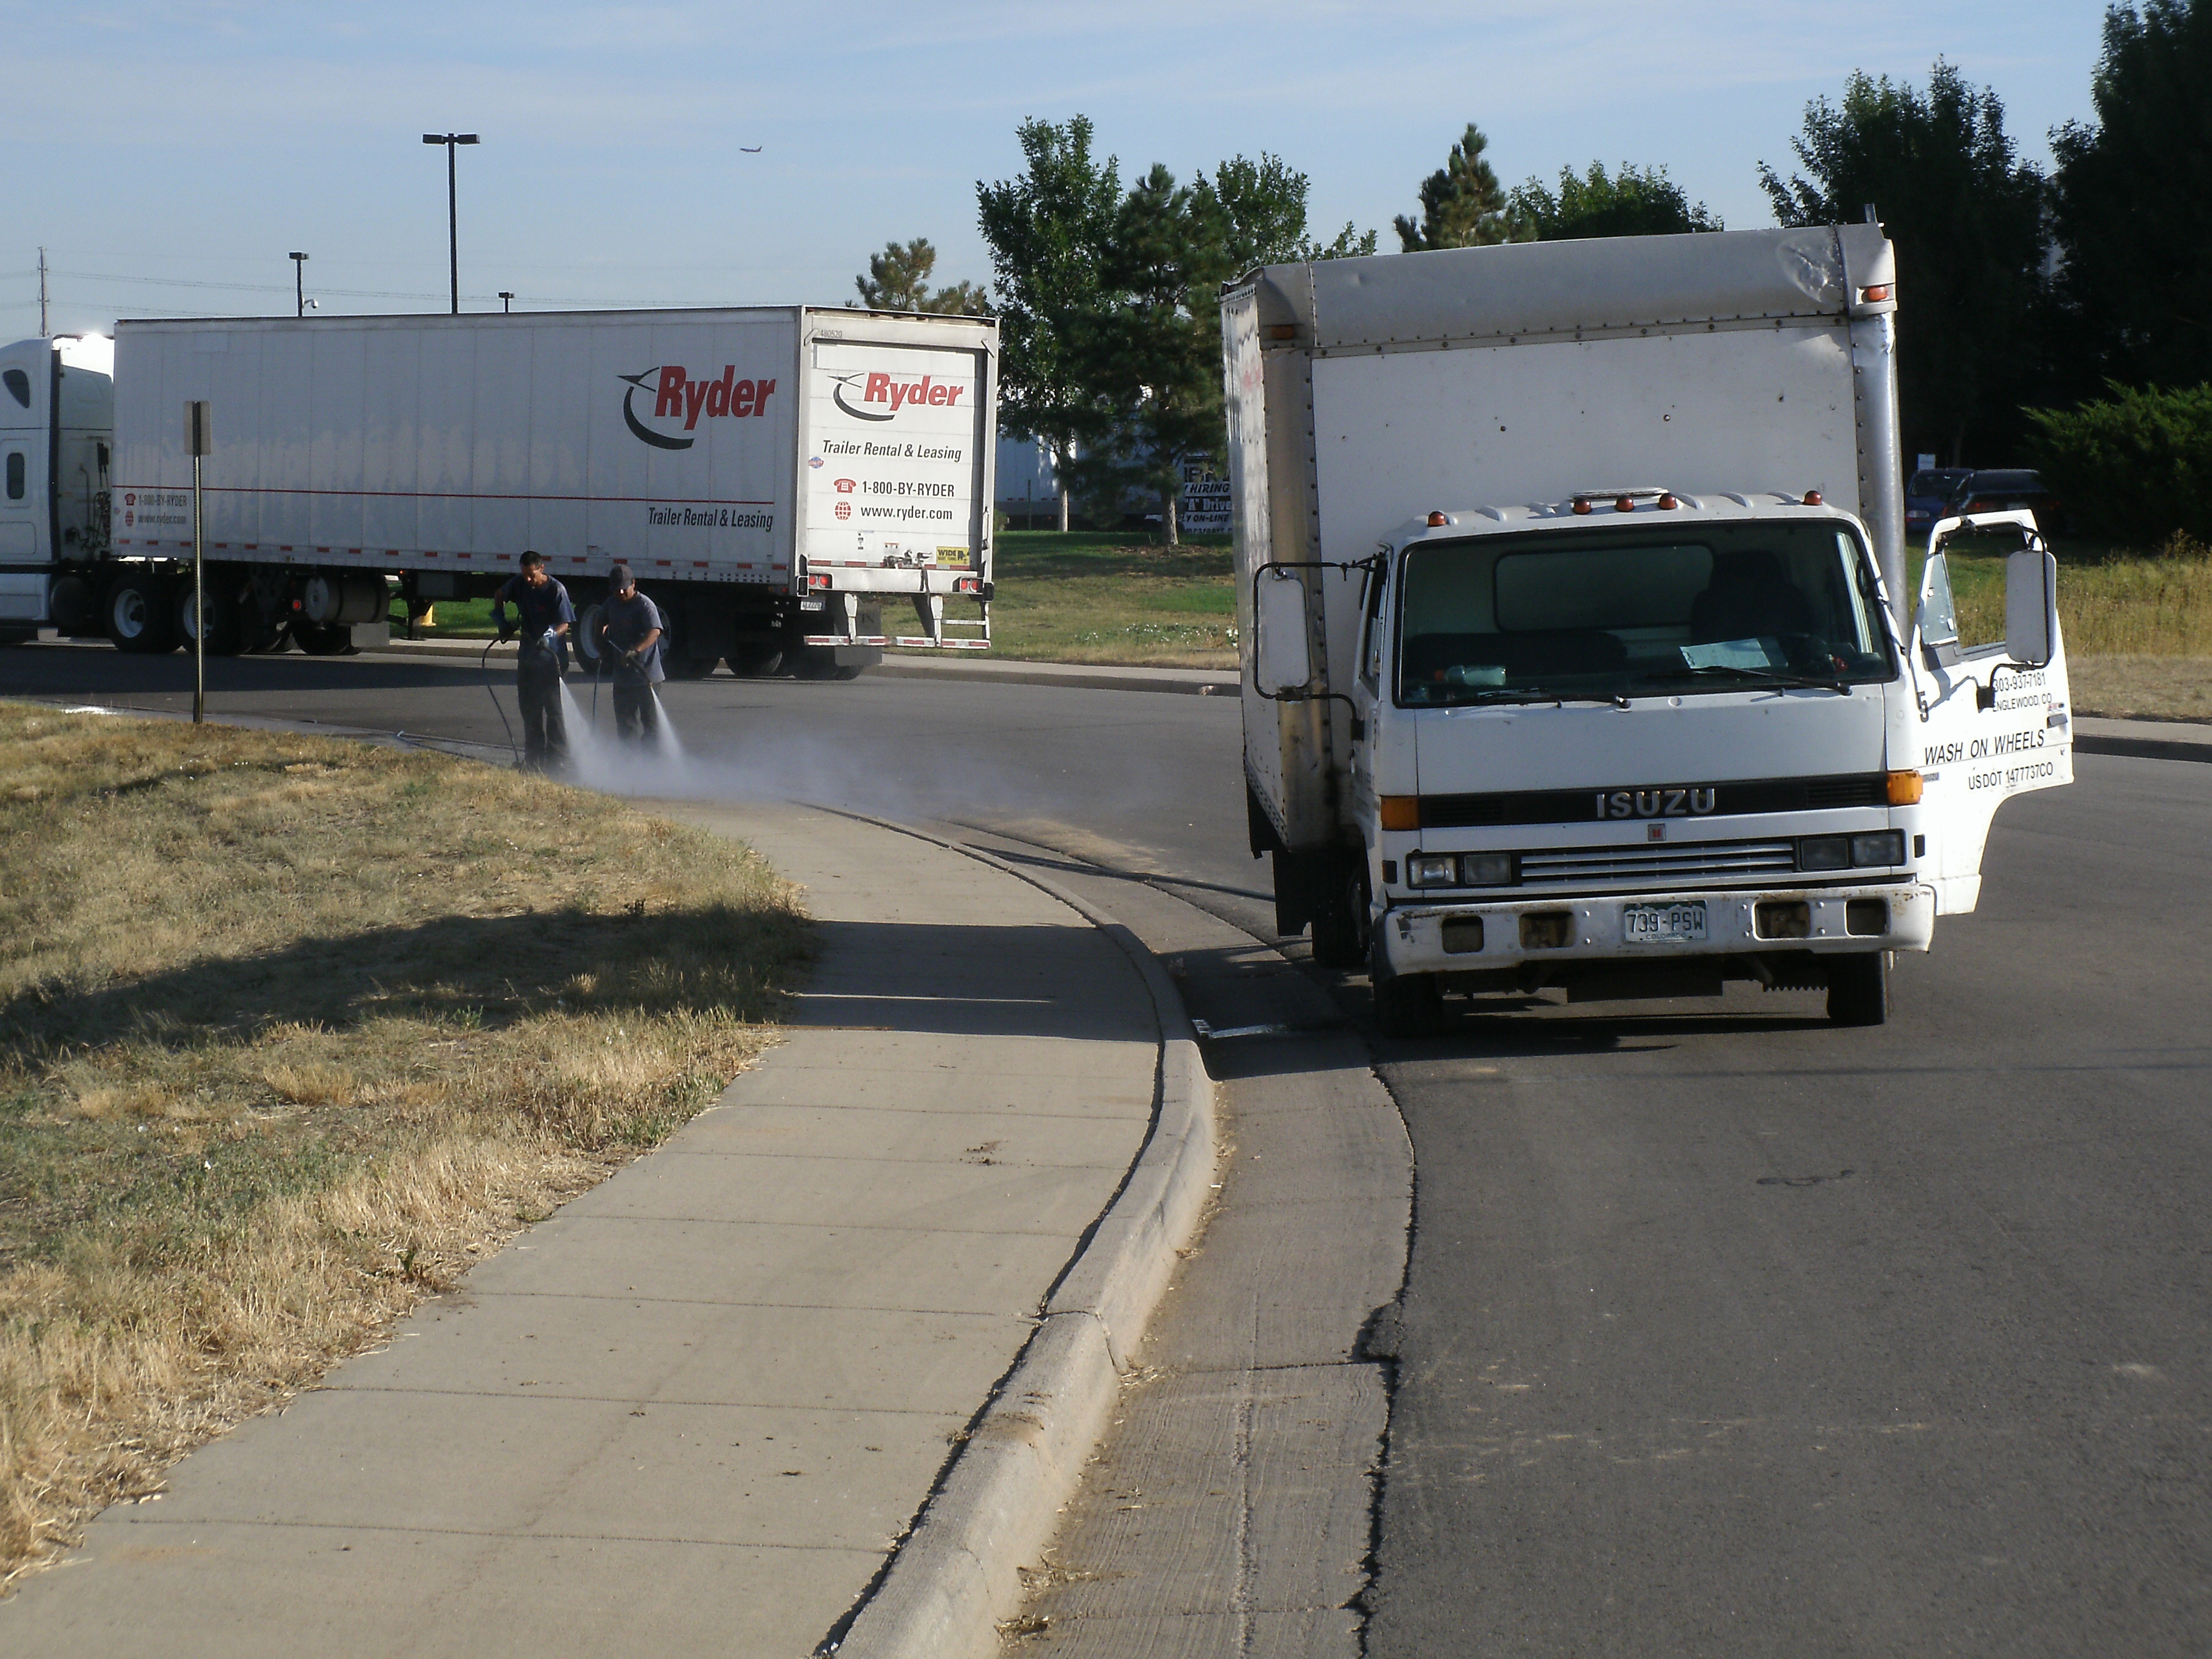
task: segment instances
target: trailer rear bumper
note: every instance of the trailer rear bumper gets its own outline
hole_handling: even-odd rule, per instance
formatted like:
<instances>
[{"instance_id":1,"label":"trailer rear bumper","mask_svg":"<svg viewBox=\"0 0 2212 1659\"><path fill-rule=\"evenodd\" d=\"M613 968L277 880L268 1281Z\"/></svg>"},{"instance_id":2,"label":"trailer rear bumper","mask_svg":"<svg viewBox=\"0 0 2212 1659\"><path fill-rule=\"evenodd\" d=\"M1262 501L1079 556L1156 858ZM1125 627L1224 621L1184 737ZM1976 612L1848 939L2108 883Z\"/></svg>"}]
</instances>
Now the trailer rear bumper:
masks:
<instances>
[{"instance_id":1,"label":"trailer rear bumper","mask_svg":"<svg viewBox=\"0 0 2212 1659\"><path fill-rule=\"evenodd\" d=\"M1543 969L1550 964L1699 963L1740 977L1763 978L1759 965L1771 958L1929 949L1937 906L1933 886L1894 882L1810 889L1727 890L1464 903L1399 902L1382 910L1374 920L1375 934L1395 974L1460 973ZM1653 925L1668 923L1676 930L1659 934Z\"/></svg>"}]
</instances>

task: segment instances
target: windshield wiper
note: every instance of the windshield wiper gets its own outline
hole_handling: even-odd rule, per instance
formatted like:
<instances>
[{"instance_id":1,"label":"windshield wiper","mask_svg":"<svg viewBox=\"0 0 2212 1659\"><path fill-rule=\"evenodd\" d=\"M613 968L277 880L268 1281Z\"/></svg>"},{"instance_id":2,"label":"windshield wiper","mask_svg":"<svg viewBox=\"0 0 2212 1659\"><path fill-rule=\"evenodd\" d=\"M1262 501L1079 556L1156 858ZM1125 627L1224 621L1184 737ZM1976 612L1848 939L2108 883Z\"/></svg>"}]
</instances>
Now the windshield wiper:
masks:
<instances>
[{"instance_id":1,"label":"windshield wiper","mask_svg":"<svg viewBox=\"0 0 2212 1659\"><path fill-rule=\"evenodd\" d=\"M1747 682L1786 686L1826 689L1847 696L1850 693L1848 684L1837 676L1826 677L1729 664L1710 664L1650 672L1644 678L1655 680L1668 680L1684 678L1726 677Z\"/></svg>"}]
</instances>

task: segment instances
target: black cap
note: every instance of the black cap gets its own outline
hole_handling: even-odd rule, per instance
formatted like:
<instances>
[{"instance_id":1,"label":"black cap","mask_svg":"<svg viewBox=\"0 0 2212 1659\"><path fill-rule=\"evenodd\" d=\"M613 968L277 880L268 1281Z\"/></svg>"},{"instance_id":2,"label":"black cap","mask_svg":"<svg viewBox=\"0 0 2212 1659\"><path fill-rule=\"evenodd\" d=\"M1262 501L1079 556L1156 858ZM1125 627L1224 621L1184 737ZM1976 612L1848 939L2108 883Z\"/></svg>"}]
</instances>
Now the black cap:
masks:
<instances>
[{"instance_id":1,"label":"black cap","mask_svg":"<svg viewBox=\"0 0 2212 1659\"><path fill-rule=\"evenodd\" d=\"M613 566L609 574L610 587L614 591L619 592L634 585L635 578L629 566L623 563L618 563Z\"/></svg>"}]
</instances>

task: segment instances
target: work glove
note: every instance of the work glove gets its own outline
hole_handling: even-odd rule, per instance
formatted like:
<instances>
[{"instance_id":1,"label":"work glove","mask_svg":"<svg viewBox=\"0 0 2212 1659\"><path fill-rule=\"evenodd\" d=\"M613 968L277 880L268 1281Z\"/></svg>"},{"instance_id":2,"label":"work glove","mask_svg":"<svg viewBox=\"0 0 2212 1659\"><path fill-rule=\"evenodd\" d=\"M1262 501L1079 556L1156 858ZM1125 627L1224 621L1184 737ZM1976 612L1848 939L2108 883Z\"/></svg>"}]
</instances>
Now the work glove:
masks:
<instances>
[{"instance_id":1,"label":"work glove","mask_svg":"<svg viewBox=\"0 0 2212 1659\"><path fill-rule=\"evenodd\" d=\"M549 654L557 654L559 636L556 629L550 627L544 631L538 642L540 648Z\"/></svg>"},{"instance_id":2,"label":"work glove","mask_svg":"<svg viewBox=\"0 0 2212 1659\"><path fill-rule=\"evenodd\" d=\"M628 667L634 670L641 667L642 663L642 653L635 648L629 648L622 653L623 663Z\"/></svg>"},{"instance_id":3,"label":"work glove","mask_svg":"<svg viewBox=\"0 0 2212 1659\"><path fill-rule=\"evenodd\" d=\"M505 642L514 636L515 626L503 617L497 623L497 638L499 642Z\"/></svg>"}]
</instances>

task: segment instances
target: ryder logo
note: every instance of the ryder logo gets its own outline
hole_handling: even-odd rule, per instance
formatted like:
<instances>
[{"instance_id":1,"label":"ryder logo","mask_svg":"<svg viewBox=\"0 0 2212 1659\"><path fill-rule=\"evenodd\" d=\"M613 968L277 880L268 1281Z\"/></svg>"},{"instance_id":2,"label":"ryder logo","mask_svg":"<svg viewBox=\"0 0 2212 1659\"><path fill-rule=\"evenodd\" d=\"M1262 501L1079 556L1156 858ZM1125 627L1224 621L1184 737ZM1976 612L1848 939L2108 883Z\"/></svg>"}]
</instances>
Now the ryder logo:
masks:
<instances>
[{"instance_id":1,"label":"ryder logo","mask_svg":"<svg viewBox=\"0 0 2212 1659\"><path fill-rule=\"evenodd\" d=\"M947 407L957 404L968 387L939 381L927 374L916 380L906 380L878 371L831 375L836 383L832 399L841 410L858 419L878 422L890 422L902 408L916 405ZM847 394L856 392L860 404L878 408L856 407Z\"/></svg>"},{"instance_id":2,"label":"ryder logo","mask_svg":"<svg viewBox=\"0 0 2212 1659\"><path fill-rule=\"evenodd\" d=\"M625 422L634 435L652 447L678 451L690 448L696 441L691 435L677 436L644 424L634 405L641 391L655 398L651 417L656 421L681 420L684 434L692 434L701 418L740 418L765 415L776 380L737 380L733 366L726 366L719 377L694 380L682 367L664 366L635 375L617 376L630 386L623 401Z\"/></svg>"}]
</instances>

